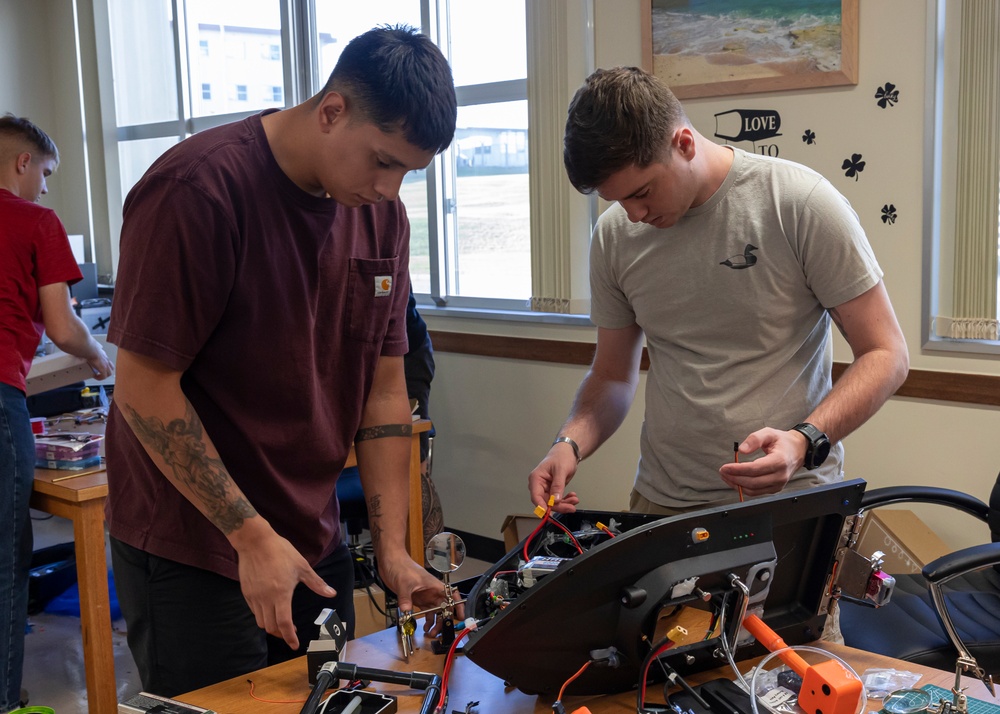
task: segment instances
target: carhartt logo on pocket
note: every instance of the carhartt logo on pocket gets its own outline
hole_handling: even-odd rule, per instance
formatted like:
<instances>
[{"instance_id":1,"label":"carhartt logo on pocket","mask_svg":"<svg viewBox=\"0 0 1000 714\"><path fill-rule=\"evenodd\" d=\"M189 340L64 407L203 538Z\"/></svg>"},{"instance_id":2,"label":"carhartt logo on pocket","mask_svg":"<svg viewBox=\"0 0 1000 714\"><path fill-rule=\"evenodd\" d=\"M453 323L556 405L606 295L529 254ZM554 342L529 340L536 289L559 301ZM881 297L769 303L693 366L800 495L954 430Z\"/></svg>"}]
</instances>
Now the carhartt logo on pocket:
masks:
<instances>
[{"instance_id":1,"label":"carhartt logo on pocket","mask_svg":"<svg viewBox=\"0 0 1000 714\"><path fill-rule=\"evenodd\" d=\"M392 286L392 276L375 276L375 288L374 297L384 297L390 295Z\"/></svg>"}]
</instances>

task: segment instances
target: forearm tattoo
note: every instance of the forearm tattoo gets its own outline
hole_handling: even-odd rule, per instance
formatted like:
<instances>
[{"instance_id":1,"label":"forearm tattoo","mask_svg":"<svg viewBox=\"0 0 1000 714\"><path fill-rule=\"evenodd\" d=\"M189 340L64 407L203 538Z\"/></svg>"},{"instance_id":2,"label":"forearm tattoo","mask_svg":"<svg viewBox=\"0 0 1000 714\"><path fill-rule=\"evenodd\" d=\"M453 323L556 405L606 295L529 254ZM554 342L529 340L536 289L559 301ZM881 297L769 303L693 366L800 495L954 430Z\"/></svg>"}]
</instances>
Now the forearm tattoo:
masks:
<instances>
[{"instance_id":1,"label":"forearm tattoo","mask_svg":"<svg viewBox=\"0 0 1000 714\"><path fill-rule=\"evenodd\" d=\"M355 437L355 442L357 442L388 437L408 437L412 436L412 424L387 424L360 428Z\"/></svg>"},{"instance_id":2,"label":"forearm tattoo","mask_svg":"<svg viewBox=\"0 0 1000 714\"><path fill-rule=\"evenodd\" d=\"M125 405L125 415L134 432L149 451L160 456L172 472L174 479L188 487L200 501L209 520L226 535L241 527L246 519L257 515L255 509L237 489L229 473L220 459L207 456L203 425L189 402L184 418L175 419L166 424L158 417L144 417L129 405Z\"/></svg>"},{"instance_id":3,"label":"forearm tattoo","mask_svg":"<svg viewBox=\"0 0 1000 714\"><path fill-rule=\"evenodd\" d=\"M368 509L369 531L372 545L376 550L379 546L382 533L382 528L380 522L382 516L381 503L381 496L375 495L368 500Z\"/></svg>"}]
</instances>

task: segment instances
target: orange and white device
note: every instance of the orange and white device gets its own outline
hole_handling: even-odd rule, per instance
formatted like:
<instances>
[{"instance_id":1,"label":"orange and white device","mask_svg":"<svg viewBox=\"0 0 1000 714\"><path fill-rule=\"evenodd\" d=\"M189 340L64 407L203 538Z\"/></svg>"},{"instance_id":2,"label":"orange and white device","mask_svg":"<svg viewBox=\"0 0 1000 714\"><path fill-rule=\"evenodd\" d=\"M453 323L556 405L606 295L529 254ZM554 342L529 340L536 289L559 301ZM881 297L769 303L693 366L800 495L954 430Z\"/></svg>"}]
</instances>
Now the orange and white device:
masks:
<instances>
[{"instance_id":1,"label":"orange and white device","mask_svg":"<svg viewBox=\"0 0 1000 714\"><path fill-rule=\"evenodd\" d=\"M803 679L798 700L799 706L810 714L856 714L863 689L861 681L836 660L831 659L812 666L791 649L786 649L787 645L775 632L756 615L750 614L743 619L743 627L771 652L779 652L778 656Z\"/></svg>"}]
</instances>

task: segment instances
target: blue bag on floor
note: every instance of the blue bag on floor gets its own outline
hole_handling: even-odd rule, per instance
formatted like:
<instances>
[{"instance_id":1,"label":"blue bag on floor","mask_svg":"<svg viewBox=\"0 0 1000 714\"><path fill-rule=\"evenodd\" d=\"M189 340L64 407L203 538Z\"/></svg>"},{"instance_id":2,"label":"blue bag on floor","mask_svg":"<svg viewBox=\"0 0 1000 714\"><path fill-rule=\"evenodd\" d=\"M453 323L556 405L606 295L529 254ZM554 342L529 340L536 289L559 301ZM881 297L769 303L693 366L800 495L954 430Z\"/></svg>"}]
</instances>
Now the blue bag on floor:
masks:
<instances>
[{"instance_id":1,"label":"blue bag on floor","mask_svg":"<svg viewBox=\"0 0 1000 714\"><path fill-rule=\"evenodd\" d=\"M79 585L75 583L62 594L54 598L45 606L44 611L49 614L66 615L80 617ZM121 610L117 599L115 586L112 572L108 570L108 579L110 615L112 621L121 618Z\"/></svg>"}]
</instances>

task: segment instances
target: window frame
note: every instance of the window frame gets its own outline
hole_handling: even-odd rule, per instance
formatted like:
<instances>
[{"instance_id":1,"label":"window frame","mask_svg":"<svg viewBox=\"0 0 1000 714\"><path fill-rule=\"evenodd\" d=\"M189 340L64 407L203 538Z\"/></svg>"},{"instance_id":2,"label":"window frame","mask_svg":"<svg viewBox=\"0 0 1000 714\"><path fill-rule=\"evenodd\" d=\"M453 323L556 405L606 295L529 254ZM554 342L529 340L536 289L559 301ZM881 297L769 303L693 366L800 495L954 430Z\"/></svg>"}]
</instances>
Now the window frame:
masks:
<instances>
[{"instance_id":1,"label":"window frame","mask_svg":"<svg viewBox=\"0 0 1000 714\"><path fill-rule=\"evenodd\" d=\"M946 42L959 43L960 23L955 21L954 4L950 14L945 0L937 0L927 5L927 24L926 76L934 79L926 83L925 107L923 253L921 342L923 350L961 355L1000 355L1000 340L964 339L939 336L934 330L934 319L941 309L942 271L946 270L943 250L954 251L955 231L953 223L954 192L944 187L953 184L944 178L954 167L955 158L954 140L946 151L946 127L957 113L954 102L948 103L949 92L957 92L957 61L946 54ZM1000 192L1000 166L996 188ZM1000 251L1000 229L998 229L998 251ZM946 107L951 112L946 116ZM1000 126L993 129L1000 132Z\"/></svg>"},{"instance_id":2,"label":"window frame","mask_svg":"<svg viewBox=\"0 0 1000 714\"><path fill-rule=\"evenodd\" d=\"M587 245L596 216L596 201L591 197L577 197L575 207L559 207L564 214L575 210L586 218L573 217L562 222L575 235L561 237L556 251L567 251L569 243L574 245L574 314L553 314L531 311L530 300L468 297L449 294L449 251L454 251L455 226L446 209L448 200L454 198L455 150L453 146L433 160L426 173L431 285L429 293L416 295L419 303L434 314L546 322L589 323L589 284L579 278L586 273ZM192 116L193 92L200 92L202 83L192 83L188 70L189 52L204 53L204 44L189 49L184 19L185 0L169 0L174 20L172 26L179 119L121 126L117 125L111 55L110 0L98 0L94 5L100 105L106 175L110 264L102 267L112 282L118 265L122 206L128 189L122 187L119 144L150 139L175 139L179 141L203 130L244 119L259 112L261 108L206 116ZM314 0L279 0L281 22L280 39L283 59L283 108L294 106L320 90L328 77L321 77ZM459 107L510 101L529 101L529 78L532 74L532 57L529 49L527 78L455 87ZM561 28L562 34L575 34L571 49L578 64L568 97L552 97L556 113L564 116L569 97L593 66L593 0L584 0L574 12L582 16L577 33ZM420 0L421 28L448 55L447 0ZM529 154L545 143L561 157L561 135L541 138L532 135L529 121ZM531 251L533 265L541 238L536 233L535 212L555 210L536 204L534 190L532 194ZM525 0L526 21L531 22L530 0ZM529 183L541 180L531 175L535 168L529 165ZM297 41L304 36L310 38L308 42ZM537 279L532 277L533 294ZM545 181L553 179L551 170Z\"/></svg>"}]
</instances>

